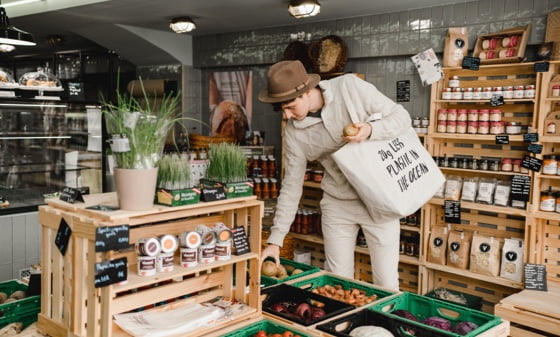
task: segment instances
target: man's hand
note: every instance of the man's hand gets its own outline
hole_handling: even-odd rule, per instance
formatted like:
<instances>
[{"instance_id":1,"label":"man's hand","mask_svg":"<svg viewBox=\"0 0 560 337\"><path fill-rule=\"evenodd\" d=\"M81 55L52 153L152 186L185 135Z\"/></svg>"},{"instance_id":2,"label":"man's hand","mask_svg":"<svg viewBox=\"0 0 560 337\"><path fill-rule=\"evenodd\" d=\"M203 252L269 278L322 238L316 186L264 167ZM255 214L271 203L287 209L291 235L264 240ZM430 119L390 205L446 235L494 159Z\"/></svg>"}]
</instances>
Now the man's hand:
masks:
<instances>
[{"instance_id":1,"label":"man's hand","mask_svg":"<svg viewBox=\"0 0 560 337\"><path fill-rule=\"evenodd\" d=\"M360 122L358 123L354 123L353 125L358 131L356 135L352 136L344 136L342 137L345 141L350 142L360 142L368 139L370 136L372 132L372 127L370 123L364 122Z\"/></svg>"},{"instance_id":2,"label":"man's hand","mask_svg":"<svg viewBox=\"0 0 560 337\"><path fill-rule=\"evenodd\" d=\"M261 252L261 256L260 263L262 266L262 262L268 257L270 257L274 258L277 267L279 267L280 263L280 247L276 245L272 244L270 244Z\"/></svg>"}]
</instances>

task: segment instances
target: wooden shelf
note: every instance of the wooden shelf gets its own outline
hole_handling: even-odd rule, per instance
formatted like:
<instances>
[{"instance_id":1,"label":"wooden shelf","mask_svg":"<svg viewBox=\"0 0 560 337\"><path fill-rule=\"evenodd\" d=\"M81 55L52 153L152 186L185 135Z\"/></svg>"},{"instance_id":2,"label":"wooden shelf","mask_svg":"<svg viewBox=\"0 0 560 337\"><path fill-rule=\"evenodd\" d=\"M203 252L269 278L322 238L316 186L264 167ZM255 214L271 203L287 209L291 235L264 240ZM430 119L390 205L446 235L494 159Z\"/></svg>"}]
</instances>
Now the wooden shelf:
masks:
<instances>
[{"instance_id":1,"label":"wooden shelf","mask_svg":"<svg viewBox=\"0 0 560 337\"><path fill-rule=\"evenodd\" d=\"M490 212L495 213L499 213L517 216L522 216L524 217L528 215L526 210L516 208L499 206L482 204L480 203L475 203L471 202L461 201L461 208L472 209L480 211ZM431 204L444 206L445 199L435 198L431 198L429 202Z\"/></svg>"},{"instance_id":2,"label":"wooden shelf","mask_svg":"<svg viewBox=\"0 0 560 337\"><path fill-rule=\"evenodd\" d=\"M430 134L430 138L437 138L442 139L440 138L451 139L459 139L479 141L495 141L497 135L493 135L487 134L489 135L477 134L468 134L446 133L436 133ZM523 142L523 135L509 135L509 142Z\"/></svg>"},{"instance_id":3,"label":"wooden shelf","mask_svg":"<svg viewBox=\"0 0 560 337\"><path fill-rule=\"evenodd\" d=\"M303 186L305 187L309 187L314 188L321 189L321 183L319 183L312 181L304 181Z\"/></svg>"},{"instance_id":4,"label":"wooden shelf","mask_svg":"<svg viewBox=\"0 0 560 337\"><path fill-rule=\"evenodd\" d=\"M490 105L490 103L489 99L483 100L448 100L438 99L433 102L438 103L453 103L457 104L466 103L471 103L486 104ZM525 98L521 99L504 99L504 103L506 104L525 103L535 103L535 99L533 98Z\"/></svg>"},{"instance_id":5,"label":"wooden shelf","mask_svg":"<svg viewBox=\"0 0 560 337\"><path fill-rule=\"evenodd\" d=\"M445 171L454 172L473 172L481 174L503 175L505 176L522 175L528 175L528 174L517 172L500 171L478 170L468 169L456 168L444 167L440 167L441 170L445 172ZM560 179L560 175L559 178L557 179Z\"/></svg>"},{"instance_id":6,"label":"wooden shelf","mask_svg":"<svg viewBox=\"0 0 560 337\"><path fill-rule=\"evenodd\" d=\"M412 232L416 232L420 233L421 232L421 228L417 226L405 225L401 224L400 226L401 230L411 231Z\"/></svg>"},{"instance_id":7,"label":"wooden shelf","mask_svg":"<svg viewBox=\"0 0 560 337\"><path fill-rule=\"evenodd\" d=\"M455 268L447 266L431 263L428 262L424 265L428 268L454 274L459 274L466 277L496 284L505 286L511 288L519 289L523 289L523 283L513 281L499 277L497 277L470 272L469 270Z\"/></svg>"}]
</instances>

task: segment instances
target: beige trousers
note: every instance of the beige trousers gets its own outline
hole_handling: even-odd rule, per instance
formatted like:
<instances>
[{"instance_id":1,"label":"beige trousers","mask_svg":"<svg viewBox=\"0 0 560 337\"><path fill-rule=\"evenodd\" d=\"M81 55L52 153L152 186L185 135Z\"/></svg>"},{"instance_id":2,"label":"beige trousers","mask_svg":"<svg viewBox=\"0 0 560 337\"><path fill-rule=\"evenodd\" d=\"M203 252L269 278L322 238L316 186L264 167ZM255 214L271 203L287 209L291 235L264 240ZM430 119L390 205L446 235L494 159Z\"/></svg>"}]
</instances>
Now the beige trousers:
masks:
<instances>
[{"instance_id":1,"label":"beige trousers","mask_svg":"<svg viewBox=\"0 0 560 337\"><path fill-rule=\"evenodd\" d=\"M399 219L383 223L375 223L368 213L363 203L359 200L339 200L325 193L321 201L322 227L326 260L324 269L347 278L354 278L355 269L354 262L354 252L358 232L361 227L365 237L370 254L373 279L376 285L395 291L399 289L398 271L400 228Z\"/></svg>"}]
</instances>

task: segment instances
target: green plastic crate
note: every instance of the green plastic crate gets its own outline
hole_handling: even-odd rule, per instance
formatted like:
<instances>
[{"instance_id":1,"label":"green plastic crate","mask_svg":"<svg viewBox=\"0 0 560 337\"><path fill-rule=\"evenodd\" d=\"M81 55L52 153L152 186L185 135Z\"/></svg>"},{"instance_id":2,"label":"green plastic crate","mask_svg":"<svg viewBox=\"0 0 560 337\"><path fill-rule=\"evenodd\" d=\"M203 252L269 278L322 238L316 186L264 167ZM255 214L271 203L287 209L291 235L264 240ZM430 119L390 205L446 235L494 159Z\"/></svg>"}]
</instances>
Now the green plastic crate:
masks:
<instances>
[{"instance_id":1,"label":"green plastic crate","mask_svg":"<svg viewBox=\"0 0 560 337\"><path fill-rule=\"evenodd\" d=\"M414 326L418 326L432 330L435 336L447 336L458 337L465 336L470 337L475 336L501 323L501 319L497 316L487 313L444 301L408 292L405 292L397 296L379 302L367 308L383 315L388 319L395 320L399 322L405 322ZM421 323L425 318L436 316L444 318L450 321L452 326L462 321L469 321L478 325L478 328L465 335L461 335L452 332L446 331ZM417 318L419 322L415 322L390 313L395 310L407 310Z\"/></svg>"},{"instance_id":2,"label":"green plastic crate","mask_svg":"<svg viewBox=\"0 0 560 337\"><path fill-rule=\"evenodd\" d=\"M24 298L20 300L8 303L0 304L0 328L14 322L21 322L24 324L24 328L37 320L37 315L40 311L40 295L37 295ZM0 283L0 292L4 292L9 296L16 291L27 291L28 287L26 284L16 280L11 280Z\"/></svg>"},{"instance_id":3,"label":"green plastic crate","mask_svg":"<svg viewBox=\"0 0 560 337\"><path fill-rule=\"evenodd\" d=\"M447 302L468 307L469 308L477 310L481 310L482 306L482 298L478 296L473 295L457 291L445 288L437 288L425 294L426 296ZM451 294L465 298L465 303L461 303L453 301L448 299L440 298L436 293L440 290L448 292Z\"/></svg>"},{"instance_id":4,"label":"green plastic crate","mask_svg":"<svg viewBox=\"0 0 560 337\"><path fill-rule=\"evenodd\" d=\"M288 265L294 267L294 269L301 269L303 272L280 279L275 278L261 275L261 287L266 287L278 284L318 272L321 269L318 267L309 265L282 258L280 258L280 264L284 265Z\"/></svg>"},{"instance_id":5,"label":"green plastic crate","mask_svg":"<svg viewBox=\"0 0 560 337\"><path fill-rule=\"evenodd\" d=\"M325 286L326 285L335 286L340 285L343 289L348 290L352 288L364 291L365 295L368 296L377 295L377 299L376 302L385 297L395 294L396 293L390 291L366 286L366 285L349 280L337 277L332 275L325 274L314 278L310 278L292 283L291 285L310 291L316 288Z\"/></svg>"},{"instance_id":6,"label":"green plastic crate","mask_svg":"<svg viewBox=\"0 0 560 337\"><path fill-rule=\"evenodd\" d=\"M286 331L291 331L292 333L300 335L302 337L309 337L309 336L299 331L295 330L288 326L276 323L265 319L238 330L228 333L219 337L253 337L258 331L263 330L268 334L279 333L281 334Z\"/></svg>"}]
</instances>

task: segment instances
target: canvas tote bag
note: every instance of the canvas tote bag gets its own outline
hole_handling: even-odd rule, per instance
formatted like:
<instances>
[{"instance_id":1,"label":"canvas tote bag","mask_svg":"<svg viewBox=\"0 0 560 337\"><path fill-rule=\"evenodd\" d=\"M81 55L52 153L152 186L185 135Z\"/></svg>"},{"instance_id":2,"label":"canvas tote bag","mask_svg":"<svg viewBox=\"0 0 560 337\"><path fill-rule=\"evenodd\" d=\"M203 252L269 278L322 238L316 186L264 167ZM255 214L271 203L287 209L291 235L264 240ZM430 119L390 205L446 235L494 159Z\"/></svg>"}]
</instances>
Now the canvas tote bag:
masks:
<instances>
[{"instance_id":1,"label":"canvas tote bag","mask_svg":"<svg viewBox=\"0 0 560 337\"><path fill-rule=\"evenodd\" d=\"M349 182L354 188L366 206L374 221L381 222L397 219L414 213L428 201L440 188L445 181L445 177L429 153L420 141L418 136L412 127L408 127L402 134L392 139L384 140L370 140L348 143L331 155Z\"/></svg>"}]
</instances>

